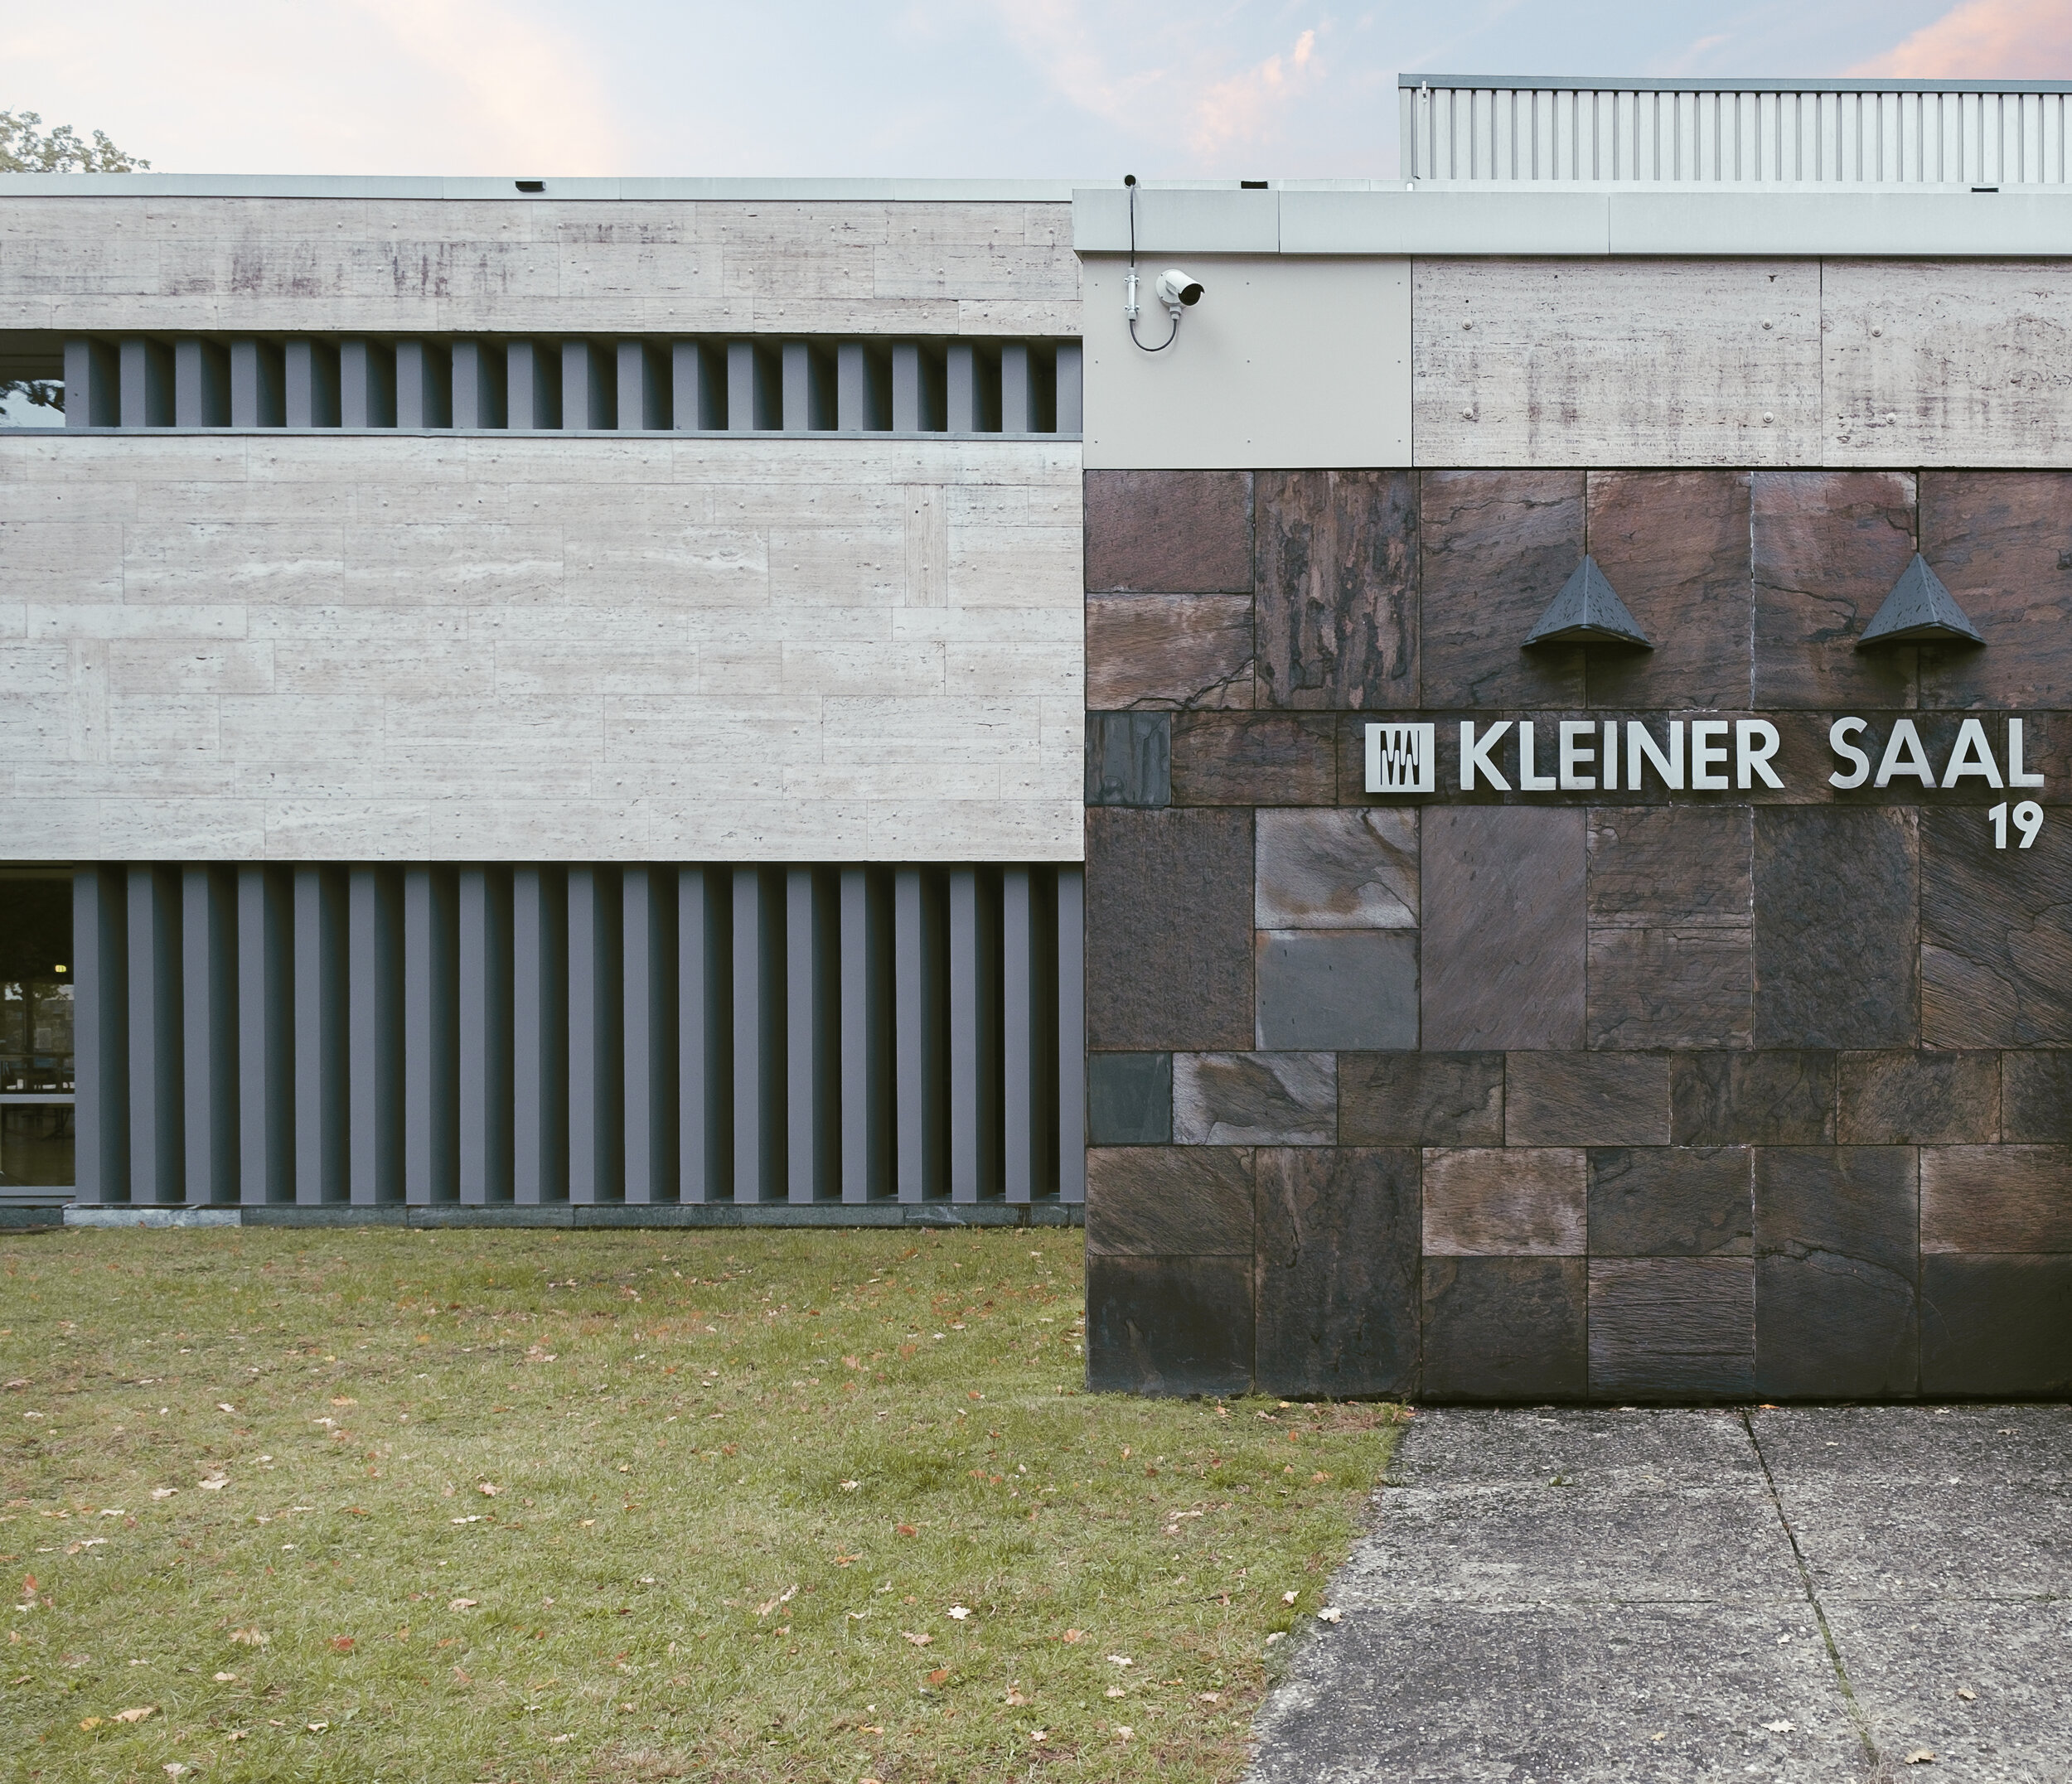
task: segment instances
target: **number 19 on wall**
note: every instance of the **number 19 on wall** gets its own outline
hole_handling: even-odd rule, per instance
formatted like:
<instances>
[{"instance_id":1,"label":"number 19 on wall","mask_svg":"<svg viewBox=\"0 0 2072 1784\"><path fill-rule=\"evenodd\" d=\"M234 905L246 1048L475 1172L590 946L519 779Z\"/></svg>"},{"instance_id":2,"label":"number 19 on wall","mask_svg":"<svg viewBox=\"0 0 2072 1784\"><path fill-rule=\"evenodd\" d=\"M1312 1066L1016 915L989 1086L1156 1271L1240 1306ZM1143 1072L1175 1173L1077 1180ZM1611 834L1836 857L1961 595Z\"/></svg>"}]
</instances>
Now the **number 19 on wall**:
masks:
<instances>
[{"instance_id":1,"label":"number 19 on wall","mask_svg":"<svg viewBox=\"0 0 2072 1784\"><path fill-rule=\"evenodd\" d=\"M2033 845L2043 822L2043 809L2035 800L2025 800L2015 805L2012 810L2013 823L2022 834L2018 847L2026 850ZM1992 808L1987 815L1993 829L1996 848L2005 850L2008 846L2008 831L2009 806L2004 802Z\"/></svg>"}]
</instances>

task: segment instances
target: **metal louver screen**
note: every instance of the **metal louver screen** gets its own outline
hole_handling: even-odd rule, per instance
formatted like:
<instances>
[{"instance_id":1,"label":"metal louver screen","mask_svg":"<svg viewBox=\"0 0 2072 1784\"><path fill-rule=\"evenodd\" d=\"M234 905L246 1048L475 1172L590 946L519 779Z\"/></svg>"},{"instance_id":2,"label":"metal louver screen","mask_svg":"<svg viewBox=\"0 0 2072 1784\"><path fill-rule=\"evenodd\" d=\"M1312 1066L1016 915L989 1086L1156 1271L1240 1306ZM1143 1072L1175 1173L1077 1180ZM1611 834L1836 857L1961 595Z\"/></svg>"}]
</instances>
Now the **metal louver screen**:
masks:
<instances>
[{"instance_id":1,"label":"metal louver screen","mask_svg":"<svg viewBox=\"0 0 2072 1784\"><path fill-rule=\"evenodd\" d=\"M84 1205L978 1202L1082 1200L1082 871L1059 866L249 866L140 864L81 868L73 880L77 989L78 1199Z\"/></svg>"}]
</instances>

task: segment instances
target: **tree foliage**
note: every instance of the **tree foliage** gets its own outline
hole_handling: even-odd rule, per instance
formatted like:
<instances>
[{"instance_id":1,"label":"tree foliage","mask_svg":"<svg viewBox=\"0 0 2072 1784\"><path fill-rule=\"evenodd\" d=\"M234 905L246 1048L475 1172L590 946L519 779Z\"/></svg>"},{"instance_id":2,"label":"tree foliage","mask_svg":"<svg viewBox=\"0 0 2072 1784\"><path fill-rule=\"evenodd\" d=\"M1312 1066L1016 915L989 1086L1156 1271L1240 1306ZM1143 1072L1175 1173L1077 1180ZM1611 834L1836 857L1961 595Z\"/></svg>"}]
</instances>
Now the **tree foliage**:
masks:
<instances>
[{"instance_id":1,"label":"tree foliage","mask_svg":"<svg viewBox=\"0 0 2072 1784\"><path fill-rule=\"evenodd\" d=\"M122 152L101 130L94 130L90 142L80 138L70 124L59 125L46 132L39 113L0 111L0 172L32 173L70 172L114 173L148 170L151 162ZM63 412L63 384L50 380L0 380L0 404L17 395L32 407Z\"/></svg>"},{"instance_id":2,"label":"tree foliage","mask_svg":"<svg viewBox=\"0 0 2072 1784\"><path fill-rule=\"evenodd\" d=\"M94 131L90 143L80 138L69 123L44 131L41 115L32 111L0 112L0 172L61 172L115 173L148 170L151 162L122 152L100 129Z\"/></svg>"}]
</instances>

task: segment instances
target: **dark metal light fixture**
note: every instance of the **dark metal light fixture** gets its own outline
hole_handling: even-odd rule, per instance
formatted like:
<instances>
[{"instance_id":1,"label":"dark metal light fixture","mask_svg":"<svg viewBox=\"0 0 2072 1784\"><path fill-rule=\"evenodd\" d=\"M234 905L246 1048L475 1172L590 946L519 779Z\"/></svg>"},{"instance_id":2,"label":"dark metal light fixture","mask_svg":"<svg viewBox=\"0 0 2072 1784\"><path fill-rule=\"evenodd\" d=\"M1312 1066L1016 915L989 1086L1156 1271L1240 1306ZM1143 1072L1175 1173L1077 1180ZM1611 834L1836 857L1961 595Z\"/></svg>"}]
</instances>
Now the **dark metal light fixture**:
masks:
<instances>
[{"instance_id":1,"label":"dark metal light fixture","mask_svg":"<svg viewBox=\"0 0 2072 1784\"><path fill-rule=\"evenodd\" d=\"M1557 643L1615 644L1653 649L1652 643L1591 557L1586 555L1523 641L1526 646Z\"/></svg>"},{"instance_id":2,"label":"dark metal light fixture","mask_svg":"<svg viewBox=\"0 0 2072 1784\"><path fill-rule=\"evenodd\" d=\"M1983 644L1983 638L1944 584L1918 552L1858 639L1858 648L1878 643L1953 641Z\"/></svg>"}]
</instances>

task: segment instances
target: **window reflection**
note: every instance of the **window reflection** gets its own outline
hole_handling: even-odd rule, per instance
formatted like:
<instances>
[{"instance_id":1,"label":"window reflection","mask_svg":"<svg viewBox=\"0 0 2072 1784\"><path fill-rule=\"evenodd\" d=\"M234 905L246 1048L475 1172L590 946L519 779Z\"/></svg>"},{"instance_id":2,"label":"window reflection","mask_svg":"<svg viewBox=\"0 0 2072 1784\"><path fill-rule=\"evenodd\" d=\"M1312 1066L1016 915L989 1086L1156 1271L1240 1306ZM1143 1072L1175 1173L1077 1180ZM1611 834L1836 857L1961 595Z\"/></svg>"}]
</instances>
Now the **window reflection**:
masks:
<instances>
[{"instance_id":1,"label":"window reflection","mask_svg":"<svg viewBox=\"0 0 2072 1784\"><path fill-rule=\"evenodd\" d=\"M0 1195L21 1189L70 1187L75 1181L74 985L72 981L70 887L68 876L9 870L0 873Z\"/></svg>"}]
</instances>

